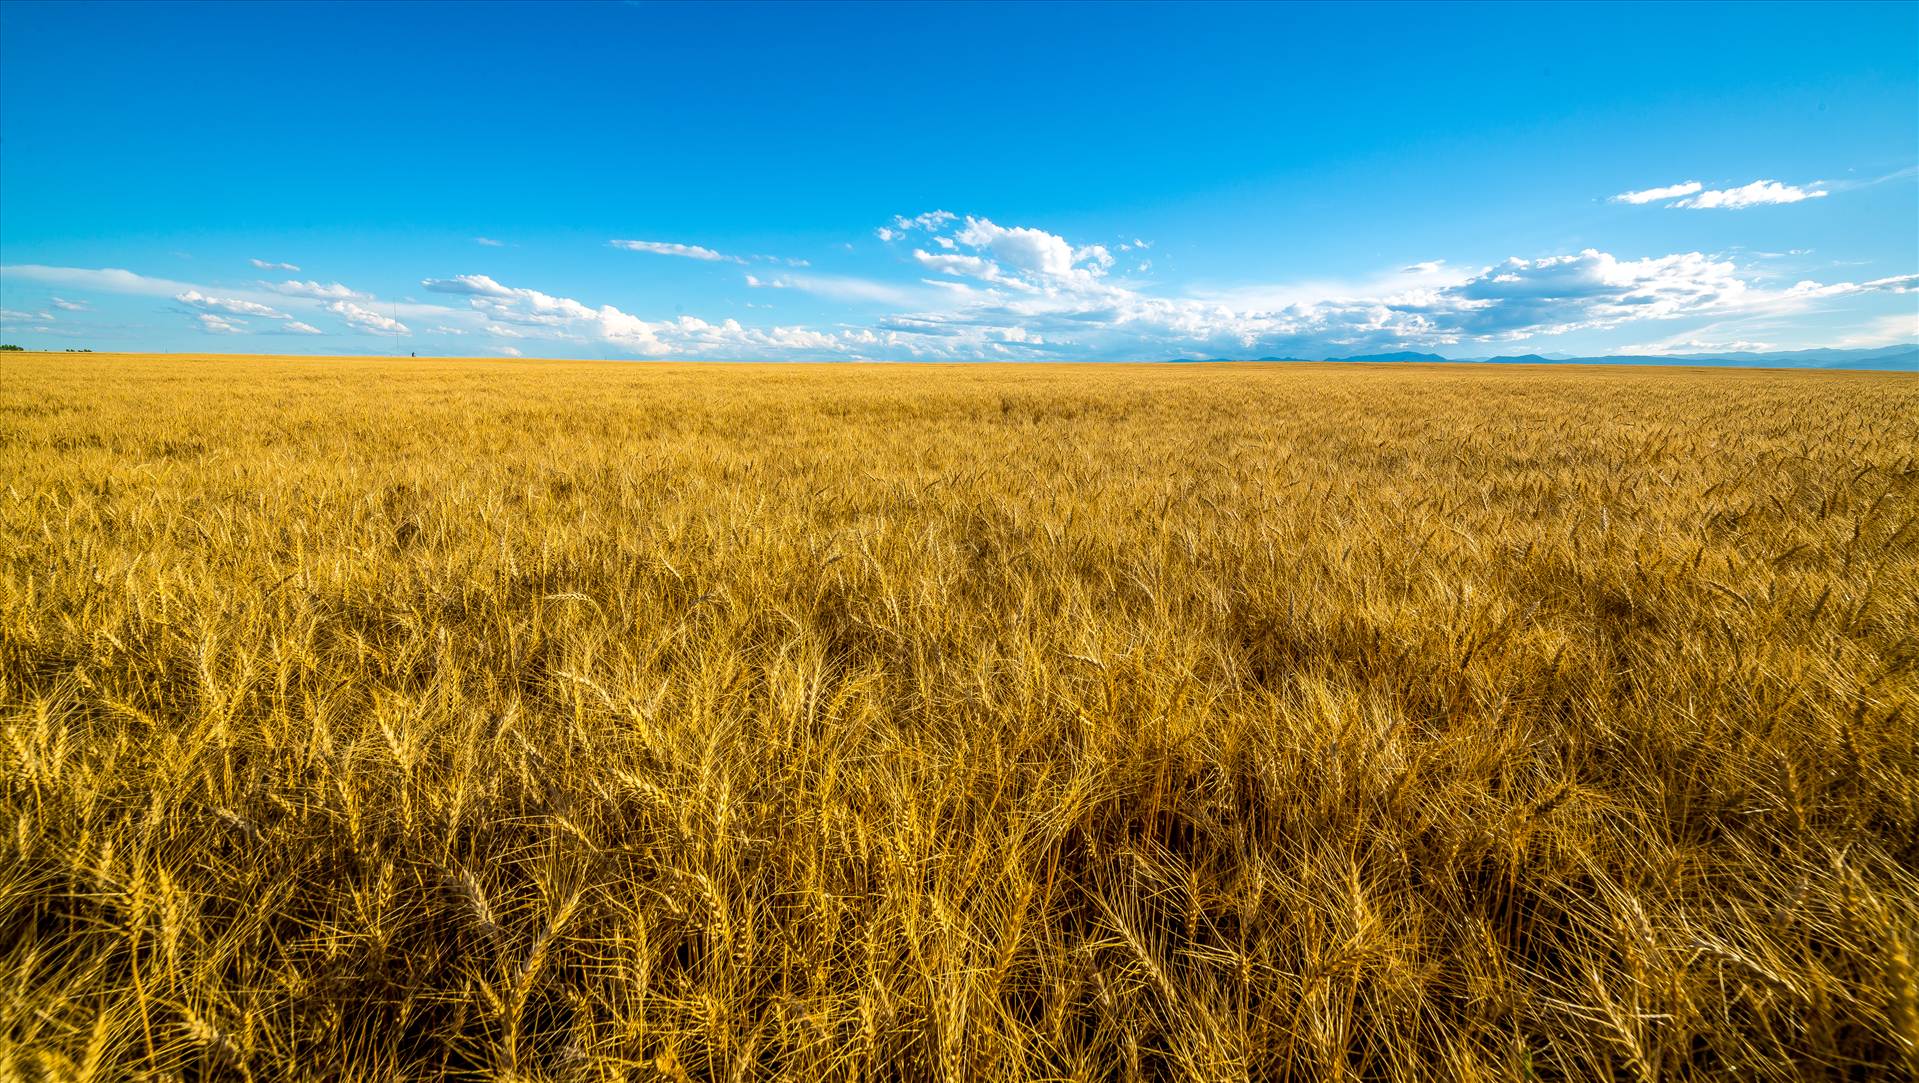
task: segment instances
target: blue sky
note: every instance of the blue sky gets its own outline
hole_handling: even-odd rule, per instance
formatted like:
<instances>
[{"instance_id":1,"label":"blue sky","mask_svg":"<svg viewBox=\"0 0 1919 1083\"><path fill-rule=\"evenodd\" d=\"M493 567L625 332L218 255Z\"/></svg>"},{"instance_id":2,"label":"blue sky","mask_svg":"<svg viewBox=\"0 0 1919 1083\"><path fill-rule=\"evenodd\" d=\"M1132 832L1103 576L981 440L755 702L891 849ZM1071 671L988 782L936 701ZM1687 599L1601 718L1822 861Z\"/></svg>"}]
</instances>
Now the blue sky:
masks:
<instances>
[{"instance_id":1,"label":"blue sky","mask_svg":"<svg viewBox=\"0 0 1919 1083\"><path fill-rule=\"evenodd\" d=\"M1316 6L291 5L39 4L10 0L0 23L0 339L36 347L175 351L592 357L1156 360L1178 356L1331 356L1409 347L1455 356L1872 346L1919 339L1919 4Z\"/></svg>"}]
</instances>

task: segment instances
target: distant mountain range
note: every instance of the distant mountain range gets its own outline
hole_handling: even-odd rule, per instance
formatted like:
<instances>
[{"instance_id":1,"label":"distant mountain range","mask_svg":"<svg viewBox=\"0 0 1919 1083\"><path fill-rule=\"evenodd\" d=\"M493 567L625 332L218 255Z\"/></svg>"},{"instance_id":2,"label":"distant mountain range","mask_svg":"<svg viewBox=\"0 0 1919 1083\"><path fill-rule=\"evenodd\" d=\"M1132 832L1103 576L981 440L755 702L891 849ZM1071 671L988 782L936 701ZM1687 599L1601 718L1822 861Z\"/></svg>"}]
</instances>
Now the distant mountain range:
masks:
<instances>
[{"instance_id":1,"label":"distant mountain range","mask_svg":"<svg viewBox=\"0 0 1919 1083\"><path fill-rule=\"evenodd\" d=\"M1772 352L1733 351L1717 353L1603 355L1577 356L1555 353L1449 358L1433 353L1403 351L1312 359L1287 357L1178 359L1171 363L1203 363L1242 360L1273 362L1322 360L1332 362L1377 363L1578 364L1649 365L1703 365L1708 366L1919 371L1919 342L1866 349L1835 349L1829 348Z\"/></svg>"}]
</instances>

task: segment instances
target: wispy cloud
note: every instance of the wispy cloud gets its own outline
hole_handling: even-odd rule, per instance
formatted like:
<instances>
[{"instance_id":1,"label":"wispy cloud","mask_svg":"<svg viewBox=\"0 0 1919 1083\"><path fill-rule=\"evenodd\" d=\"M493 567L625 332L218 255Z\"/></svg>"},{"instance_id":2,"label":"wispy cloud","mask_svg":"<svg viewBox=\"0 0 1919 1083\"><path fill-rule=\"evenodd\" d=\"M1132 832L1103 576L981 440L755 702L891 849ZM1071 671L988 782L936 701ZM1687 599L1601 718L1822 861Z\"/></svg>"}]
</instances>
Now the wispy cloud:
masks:
<instances>
[{"instance_id":1,"label":"wispy cloud","mask_svg":"<svg viewBox=\"0 0 1919 1083\"><path fill-rule=\"evenodd\" d=\"M1702 183L1697 181L1689 181L1681 183L1621 193L1612 197L1612 201L1636 205L1688 196L1701 191L1704 187Z\"/></svg>"},{"instance_id":2,"label":"wispy cloud","mask_svg":"<svg viewBox=\"0 0 1919 1083\"><path fill-rule=\"evenodd\" d=\"M425 279L420 283L425 289L436 292L477 296L511 297L514 292L486 275L465 274L446 279Z\"/></svg>"},{"instance_id":3,"label":"wispy cloud","mask_svg":"<svg viewBox=\"0 0 1919 1083\"><path fill-rule=\"evenodd\" d=\"M499 240L482 236L474 238L474 242L479 245L487 247L504 247L504 242Z\"/></svg>"},{"instance_id":4,"label":"wispy cloud","mask_svg":"<svg viewBox=\"0 0 1919 1083\"><path fill-rule=\"evenodd\" d=\"M1919 341L1919 312L1906 312L1883 316L1869 322L1863 327L1842 337L1832 344L1837 348L1867 348L1900 344Z\"/></svg>"},{"instance_id":5,"label":"wispy cloud","mask_svg":"<svg viewBox=\"0 0 1919 1083\"><path fill-rule=\"evenodd\" d=\"M197 290L189 289L176 295L174 300L191 307L208 311L283 319L287 315L267 305L235 298L226 298L206 295Z\"/></svg>"},{"instance_id":6,"label":"wispy cloud","mask_svg":"<svg viewBox=\"0 0 1919 1083\"><path fill-rule=\"evenodd\" d=\"M350 288L340 283L323 284L316 281L289 280L284 282L264 284L266 289L283 295L324 300L354 299L359 300L368 299L370 295Z\"/></svg>"},{"instance_id":7,"label":"wispy cloud","mask_svg":"<svg viewBox=\"0 0 1919 1083\"><path fill-rule=\"evenodd\" d=\"M728 255L703 246L657 241L616 239L609 242L611 246L625 250L686 258L711 262L745 263L744 258Z\"/></svg>"},{"instance_id":8,"label":"wispy cloud","mask_svg":"<svg viewBox=\"0 0 1919 1083\"><path fill-rule=\"evenodd\" d=\"M923 292L891 283L851 276L803 274L782 274L766 280L751 274L744 276L749 287L760 288L791 289L838 301L900 306L924 303L929 299Z\"/></svg>"},{"instance_id":9,"label":"wispy cloud","mask_svg":"<svg viewBox=\"0 0 1919 1083\"><path fill-rule=\"evenodd\" d=\"M411 334L406 325L393 318L349 301L335 301L324 306L327 311L339 316L354 330L371 334Z\"/></svg>"},{"instance_id":10,"label":"wispy cloud","mask_svg":"<svg viewBox=\"0 0 1919 1083\"><path fill-rule=\"evenodd\" d=\"M50 298L50 304L54 307L66 311L86 311L90 308L85 302L75 301L55 296Z\"/></svg>"},{"instance_id":11,"label":"wispy cloud","mask_svg":"<svg viewBox=\"0 0 1919 1083\"><path fill-rule=\"evenodd\" d=\"M469 305L492 322L487 327L495 335L594 341L633 356L746 358L757 357L790 357L799 354L840 354L859 347L880 344L881 337L864 330L822 332L799 327L747 328L731 318L717 323L686 315L659 321L645 320L607 303L598 306L529 288L506 285L485 275L465 274L442 279L424 279L421 285L430 290L467 296Z\"/></svg>"},{"instance_id":12,"label":"wispy cloud","mask_svg":"<svg viewBox=\"0 0 1919 1083\"><path fill-rule=\"evenodd\" d=\"M199 313L196 318L204 331L211 334L236 334L243 333L248 329L243 322L229 319L212 313Z\"/></svg>"},{"instance_id":13,"label":"wispy cloud","mask_svg":"<svg viewBox=\"0 0 1919 1083\"><path fill-rule=\"evenodd\" d=\"M163 296L196 312L198 325L221 335L251 330L246 323L226 317L247 316L284 321L280 329L299 334L322 333L311 320L294 318L323 312L342 317L352 330L384 334L409 333L399 316L458 321L474 317L466 310L410 301L378 303L383 312L369 306L373 296L338 283L290 280L282 283L257 283L255 289L208 286L143 275L117 268L92 269L20 264L0 266L0 280L36 281L68 288L131 296ZM220 315L219 327L197 316L210 314ZM82 302L67 302L71 306L82 306Z\"/></svg>"},{"instance_id":14,"label":"wispy cloud","mask_svg":"<svg viewBox=\"0 0 1919 1083\"><path fill-rule=\"evenodd\" d=\"M1662 201L1667 208L1735 210L1759 206L1791 204L1824 197L1831 194L1824 185L1817 183L1805 186L1787 185L1775 180L1761 179L1742 186L1708 190L1701 182L1695 181L1621 193L1612 197L1612 201L1638 205Z\"/></svg>"},{"instance_id":15,"label":"wispy cloud","mask_svg":"<svg viewBox=\"0 0 1919 1083\"><path fill-rule=\"evenodd\" d=\"M1704 209L1740 209L1757 206L1789 204L1826 197L1829 193L1821 188L1786 185L1774 180L1759 180L1740 187L1705 191L1668 205L1677 208Z\"/></svg>"},{"instance_id":16,"label":"wispy cloud","mask_svg":"<svg viewBox=\"0 0 1919 1083\"><path fill-rule=\"evenodd\" d=\"M253 267L262 270L298 273L302 268L290 263L269 261L253 258L248 261Z\"/></svg>"},{"instance_id":17,"label":"wispy cloud","mask_svg":"<svg viewBox=\"0 0 1919 1083\"><path fill-rule=\"evenodd\" d=\"M124 269L110 268L91 269L28 264L0 265L0 276L37 281L80 289L120 294L171 297L194 286L190 283L141 275Z\"/></svg>"}]
</instances>

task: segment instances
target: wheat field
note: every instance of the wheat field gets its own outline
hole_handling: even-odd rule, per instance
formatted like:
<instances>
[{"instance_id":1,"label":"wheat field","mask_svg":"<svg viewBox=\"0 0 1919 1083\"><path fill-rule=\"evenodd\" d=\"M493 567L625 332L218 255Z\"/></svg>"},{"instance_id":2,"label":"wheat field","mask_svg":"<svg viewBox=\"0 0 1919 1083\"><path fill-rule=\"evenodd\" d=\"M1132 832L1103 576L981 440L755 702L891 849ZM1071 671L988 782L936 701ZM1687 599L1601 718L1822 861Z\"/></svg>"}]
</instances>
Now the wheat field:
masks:
<instances>
[{"instance_id":1,"label":"wheat field","mask_svg":"<svg viewBox=\"0 0 1919 1083\"><path fill-rule=\"evenodd\" d=\"M1579 1080L1912 1078L1919 1046L1919 379L1894 374L1449 366L784 366L13 355L0 372L0 1080L838 1080L917 1079Z\"/></svg>"}]
</instances>

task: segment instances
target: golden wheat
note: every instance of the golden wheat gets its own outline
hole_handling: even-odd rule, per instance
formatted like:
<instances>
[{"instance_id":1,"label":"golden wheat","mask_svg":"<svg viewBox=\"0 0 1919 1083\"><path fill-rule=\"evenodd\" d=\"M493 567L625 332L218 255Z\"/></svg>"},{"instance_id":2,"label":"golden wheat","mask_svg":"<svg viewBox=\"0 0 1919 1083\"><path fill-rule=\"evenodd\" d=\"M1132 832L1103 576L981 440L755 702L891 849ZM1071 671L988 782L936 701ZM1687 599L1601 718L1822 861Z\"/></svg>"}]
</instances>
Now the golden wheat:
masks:
<instances>
[{"instance_id":1,"label":"golden wheat","mask_svg":"<svg viewBox=\"0 0 1919 1083\"><path fill-rule=\"evenodd\" d=\"M1879 374L1441 367L781 367L25 356L0 366L0 1079L1801 1079L1913 1074L1919 1049L1919 380Z\"/></svg>"}]
</instances>

